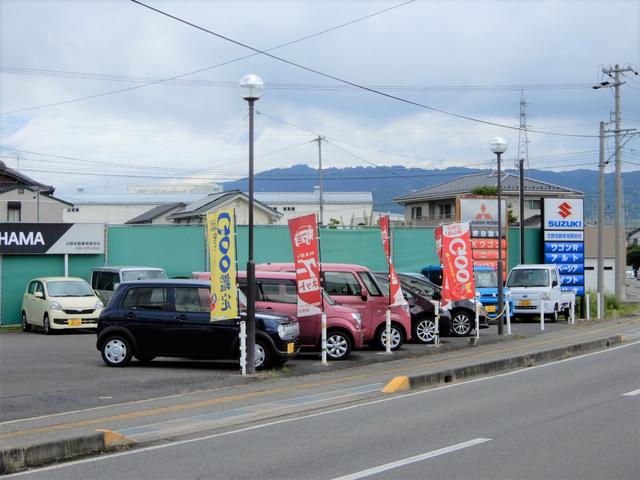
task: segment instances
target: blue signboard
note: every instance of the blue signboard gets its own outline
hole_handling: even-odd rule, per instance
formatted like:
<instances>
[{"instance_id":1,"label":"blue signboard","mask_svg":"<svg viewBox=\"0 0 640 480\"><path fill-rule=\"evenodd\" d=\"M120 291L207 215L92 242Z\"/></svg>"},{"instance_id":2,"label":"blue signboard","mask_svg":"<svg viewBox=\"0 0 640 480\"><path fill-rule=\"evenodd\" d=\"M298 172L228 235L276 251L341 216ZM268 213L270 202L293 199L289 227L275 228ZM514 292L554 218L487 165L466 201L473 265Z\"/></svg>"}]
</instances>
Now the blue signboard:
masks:
<instances>
[{"instance_id":1,"label":"blue signboard","mask_svg":"<svg viewBox=\"0 0 640 480\"><path fill-rule=\"evenodd\" d=\"M574 292L576 296L580 297L584 297L584 286L574 287L565 286L561 287L561 290L567 292Z\"/></svg>"},{"instance_id":2,"label":"blue signboard","mask_svg":"<svg viewBox=\"0 0 640 480\"><path fill-rule=\"evenodd\" d=\"M584 243L580 242L544 242L544 249L545 253L584 253Z\"/></svg>"},{"instance_id":3,"label":"blue signboard","mask_svg":"<svg viewBox=\"0 0 640 480\"><path fill-rule=\"evenodd\" d=\"M545 263L564 264L584 264L584 254L580 253L545 253Z\"/></svg>"},{"instance_id":4,"label":"blue signboard","mask_svg":"<svg viewBox=\"0 0 640 480\"><path fill-rule=\"evenodd\" d=\"M559 273L562 275L584 275L584 264L559 264L558 267Z\"/></svg>"},{"instance_id":5,"label":"blue signboard","mask_svg":"<svg viewBox=\"0 0 640 480\"><path fill-rule=\"evenodd\" d=\"M545 263L554 264L558 267L562 291L574 291L577 296L584 296L585 277L584 272L584 258L585 254L584 245L583 199L555 199L545 198L543 202L544 234L543 238L544 258Z\"/></svg>"}]
</instances>

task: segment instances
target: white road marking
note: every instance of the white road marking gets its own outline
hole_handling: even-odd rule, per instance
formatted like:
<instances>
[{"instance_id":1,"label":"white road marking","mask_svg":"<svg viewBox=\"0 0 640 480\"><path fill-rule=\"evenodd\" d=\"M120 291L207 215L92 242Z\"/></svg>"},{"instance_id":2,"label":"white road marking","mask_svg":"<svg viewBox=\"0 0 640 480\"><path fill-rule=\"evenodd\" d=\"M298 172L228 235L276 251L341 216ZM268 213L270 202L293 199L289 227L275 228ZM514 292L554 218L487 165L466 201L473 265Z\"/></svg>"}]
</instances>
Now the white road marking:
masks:
<instances>
[{"instance_id":1,"label":"white road marking","mask_svg":"<svg viewBox=\"0 0 640 480\"><path fill-rule=\"evenodd\" d=\"M629 392L623 394L622 396L633 396L640 395L640 389L639 389Z\"/></svg>"},{"instance_id":2,"label":"white road marking","mask_svg":"<svg viewBox=\"0 0 640 480\"><path fill-rule=\"evenodd\" d=\"M439 387L392 396L353 405L291 418L282 419L229 431L186 440L182 440L110 454L68 462L7 475L2 478L13 478L30 474L70 467L81 464L90 463L172 447L199 442L273 426L346 411L377 404L400 400L419 395L423 395L443 390L511 375L529 372L541 368L546 368L554 365L614 351L636 345L640 345L640 341L622 345L591 353L565 359L556 362L525 368L511 372L473 379L457 383L452 383Z\"/></svg>"},{"instance_id":3,"label":"white road marking","mask_svg":"<svg viewBox=\"0 0 640 480\"><path fill-rule=\"evenodd\" d=\"M332 480L355 480L378 474L390 470L443 455L487 442L491 440L487 438L477 438L472 440L447 447L411 457L382 465L344 476L338 477Z\"/></svg>"}]
</instances>

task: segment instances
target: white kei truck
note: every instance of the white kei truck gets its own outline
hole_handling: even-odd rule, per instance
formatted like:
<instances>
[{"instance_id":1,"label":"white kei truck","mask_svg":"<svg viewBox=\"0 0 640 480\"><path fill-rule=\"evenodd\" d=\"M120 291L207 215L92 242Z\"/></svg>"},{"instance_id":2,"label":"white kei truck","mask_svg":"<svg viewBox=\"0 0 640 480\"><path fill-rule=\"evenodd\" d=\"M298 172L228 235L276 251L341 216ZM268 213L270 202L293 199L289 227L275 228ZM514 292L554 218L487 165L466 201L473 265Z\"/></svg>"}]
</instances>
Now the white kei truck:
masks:
<instances>
[{"instance_id":1,"label":"white kei truck","mask_svg":"<svg viewBox=\"0 0 640 480\"><path fill-rule=\"evenodd\" d=\"M572 308L575 303L575 293L562 291L560 283L560 276L557 266L553 264L530 264L528 265L519 265L513 268L508 277L507 286L510 290L513 303L513 315L518 317L533 316L540 317L542 304L544 316L552 322L556 322L561 312L569 320Z\"/></svg>"}]
</instances>

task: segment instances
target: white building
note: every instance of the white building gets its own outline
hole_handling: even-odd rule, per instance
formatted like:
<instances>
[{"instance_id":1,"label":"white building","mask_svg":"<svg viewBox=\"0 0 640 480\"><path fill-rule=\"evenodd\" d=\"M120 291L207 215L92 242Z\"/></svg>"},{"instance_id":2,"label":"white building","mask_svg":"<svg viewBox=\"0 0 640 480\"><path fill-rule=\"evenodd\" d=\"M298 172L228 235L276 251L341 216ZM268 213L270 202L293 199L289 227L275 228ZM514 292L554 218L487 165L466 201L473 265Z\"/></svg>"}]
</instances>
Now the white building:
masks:
<instances>
[{"instance_id":1,"label":"white building","mask_svg":"<svg viewBox=\"0 0 640 480\"><path fill-rule=\"evenodd\" d=\"M371 192L323 192L322 199L322 224L327 225L332 224L349 225L369 225L373 223L373 198ZM277 210L282 216L277 223L286 225L290 218L296 217L316 212L320 221L320 193L318 187L312 192L255 192L255 199Z\"/></svg>"}]
</instances>

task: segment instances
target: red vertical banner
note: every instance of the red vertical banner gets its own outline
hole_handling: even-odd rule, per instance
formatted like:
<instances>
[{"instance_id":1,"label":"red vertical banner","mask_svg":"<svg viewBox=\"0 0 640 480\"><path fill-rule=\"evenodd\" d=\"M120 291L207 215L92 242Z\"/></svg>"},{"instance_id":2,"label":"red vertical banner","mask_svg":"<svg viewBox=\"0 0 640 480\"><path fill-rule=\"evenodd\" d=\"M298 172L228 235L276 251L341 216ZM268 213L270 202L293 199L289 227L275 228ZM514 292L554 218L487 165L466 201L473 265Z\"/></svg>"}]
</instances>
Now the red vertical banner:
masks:
<instances>
[{"instance_id":1,"label":"red vertical banner","mask_svg":"<svg viewBox=\"0 0 640 480\"><path fill-rule=\"evenodd\" d=\"M381 234L385 253L389 268L389 302L390 306L402 305L407 304L402 293L400 282L394 267L391 256L391 250L389 228L389 216L383 216L380 220Z\"/></svg>"},{"instance_id":2,"label":"red vertical banner","mask_svg":"<svg viewBox=\"0 0 640 480\"><path fill-rule=\"evenodd\" d=\"M317 235L317 221L315 213L303 216L292 218L288 222L293 252L297 287L298 303L297 316L305 316L322 313L322 295L320 277L319 246Z\"/></svg>"},{"instance_id":3,"label":"red vertical banner","mask_svg":"<svg viewBox=\"0 0 640 480\"><path fill-rule=\"evenodd\" d=\"M443 301L469 299L474 298L475 294L471 241L469 223L456 223L442 226L442 254L443 280L442 297Z\"/></svg>"},{"instance_id":4,"label":"red vertical banner","mask_svg":"<svg viewBox=\"0 0 640 480\"><path fill-rule=\"evenodd\" d=\"M441 263L442 263L442 233L443 229L442 225L440 225L436 227L434 231L436 247L438 258L439 258Z\"/></svg>"}]
</instances>

